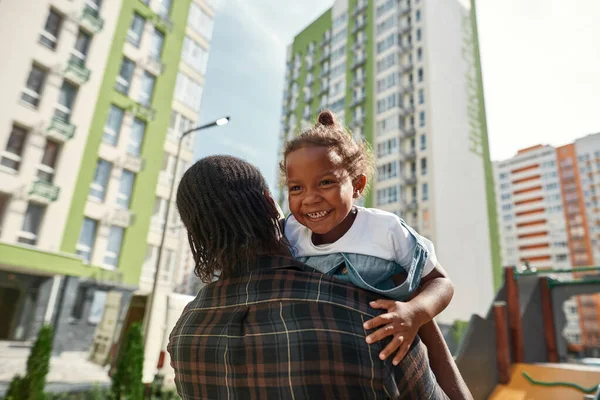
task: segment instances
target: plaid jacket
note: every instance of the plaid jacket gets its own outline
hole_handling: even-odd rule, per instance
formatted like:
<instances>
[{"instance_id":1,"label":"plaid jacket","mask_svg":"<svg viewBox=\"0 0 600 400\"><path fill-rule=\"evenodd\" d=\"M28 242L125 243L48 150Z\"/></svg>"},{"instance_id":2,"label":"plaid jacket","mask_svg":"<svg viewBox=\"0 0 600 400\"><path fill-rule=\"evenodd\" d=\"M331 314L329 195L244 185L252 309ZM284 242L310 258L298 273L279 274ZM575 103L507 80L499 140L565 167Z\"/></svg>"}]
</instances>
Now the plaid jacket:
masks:
<instances>
[{"instance_id":1,"label":"plaid jacket","mask_svg":"<svg viewBox=\"0 0 600 400\"><path fill-rule=\"evenodd\" d=\"M417 399L446 399L430 369L426 353L418 338L399 367L392 367L390 359L383 362L377 357L386 343L366 344L363 323L378 314L378 310L371 309L368 304L378 296L321 274L294 260L282 257L263 257L244 274L217 281L202 288L195 299L187 305L171 334L168 347L178 392L183 400L210 399Z\"/></svg>"}]
</instances>

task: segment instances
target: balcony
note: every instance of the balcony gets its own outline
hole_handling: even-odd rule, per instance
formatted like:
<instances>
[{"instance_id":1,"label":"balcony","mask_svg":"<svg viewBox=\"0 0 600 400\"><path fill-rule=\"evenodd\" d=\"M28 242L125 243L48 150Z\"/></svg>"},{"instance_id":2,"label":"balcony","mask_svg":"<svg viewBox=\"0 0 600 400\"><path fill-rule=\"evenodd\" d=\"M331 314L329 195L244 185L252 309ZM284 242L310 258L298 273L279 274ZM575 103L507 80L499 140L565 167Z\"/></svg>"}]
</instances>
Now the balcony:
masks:
<instances>
[{"instance_id":1,"label":"balcony","mask_svg":"<svg viewBox=\"0 0 600 400\"><path fill-rule=\"evenodd\" d=\"M103 18L99 16L99 11L86 4L80 18L80 24L88 31L93 33L97 33L101 31L103 27L104 22Z\"/></svg>"},{"instance_id":2,"label":"balcony","mask_svg":"<svg viewBox=\"0 0 600 400\"><path fill-rule=\"evenodd\" d=\"M408 93L412 93L414 90L414 85L412 84L406 84L408 85L403 85L401 88L401 93L405 93L404 94Z\"/></svg>"},{"instance_id":3,"label":"balcony","mask_svg":"<svg viewBox=\"0 0 600 400\"><path fill-rule=\"evenodd\" d=\"M359 105L363 103L365 100L365 96L363 95L356 97L353 98L351 104L350 102L350 107L354 107Z\"/></svg>"},{"instance_id":4,"label":"balcony","mask_svg":"<svg viewBox=\"0 0 600 400\"><path fill-rule=\"evenodd\" d=\"M353 29L352 32L354 34L358 32L363 29L366 25L366 22L363 21L359 22L357 21L355 24Z\"/></svg>"},{"instance_id":5,"label":"balcony","mask_svg":"<svg viewBox=\"0 0 600 400\"><path fill-rule=\"evenodd\" d=\"M154 24L159 30L171 32L173 28L173 23L168 16L162 13L159 13L154 15L153 22Z\"/></svg>"},{"instance_id":6,"label":"balcony","mask_svg":"<svg viewBox=\"0 0 600 400\"><path fill-rule=\"evenodd\" d=\"M135 215L130 210L126 209L116 208L110 212L109 217L108 215L108 220L111 225L115 225L121 227L126 228L132 225L134 221Z\"/></svg>"},{"instance_id":7,"label":"balcony","mask_svg":"<svg viewBox=\"0 0 600 400\"><path fill-rule=\"evenodd\" d=\"M416 131L414 127L411 127L403 129L402 138L407 139L414 137L416 135Z\"/></svg>"},{"instance_id":8,"label":"balcony","mask_svg":"<svg viewBox=\"0 0 600 400\"><path fill-rule=\"evenodd\" d=\"M352 49L356 51L359 50L365 46L367 42L367 38L365 37L364 37L359 40L357 39L353 45Z\"/></svg>"},{"instance_id":9,"label":"balcony","mask_svg":"<svg viewBox=\"0 0 600 400\"><path fill-rule=\"evenodd\" d=\"M366 1L359 1L356 5L352 15L355 16L356 16L363 12L367 10L368 6L368 2Z\"/></svg>"},{"instance_id":10,"label":"balcony","mask_svg":"<svg viewBox=\"0 0 600 400\"><path fill-rule=\"evenodd\" d=\"M399 28L399 32L400 34L404 34L408 33L412 30L412 26L408 23L402 23Z\"/></svg>"},{"instance_id":11,"label":"balcony","mask_svg":"<svg viewBox=\"0 0 600 400\"><path fill-rule=\"evenodd\" d=\"M319 95L321 95L327 93L328 93L329 89L329 85L327 83L326 85L322 85L319 90Z\"/></svg>"},{"instance_id":12,"label":"balcony","mask_svg":"<svg viewBox=\"0 0 600 400\"><path fill-rule=\"evenodd\" d=\"M308 103L313 102L311 101L315 98L314 97L312 93L310 94L308 94L304 96L304 103Z\"/></svg>"},{"instance_id":13,"label":"balcony","mask_svg":"<svg viewBox=\"0 0 600 400\"><path fill-rule=\"evenodd\" d=\"M361 86L365 84L366 82L366 77L355 77L353 80L353 86Z\"/></svg>"},{"instance_id":14,"label":"balcony","mask_svg":"<svg viewBox=\"0 0 600 400\"><path fill-rule=\"evenodd\" d=\"M411 12L411 8L410 3L406 4L406 3L400 7L400 14L402 15L407 14Z\"/></svg>"},{"instance_id":15,"label":"balcony","mask_svg":"<svg viewBox=\"0 0 600 400\"><path fill-rule=\"evenodd\" d=\"M325 51L321 54L320 61L321 62L323 62L330 58L330 51Z\"/></svg>"},{"instance_id":16,"label":"balcony","mask_svg":"<svg viewBox=\"0 0 600 400\"><path fill-rule=\"evenodd\" d=\"M313 60L311 59L306 61L306 70L309 71L313 70L315 66L315 64Z\"/></svg>"},{"instance_id":17,"label":"balcony","mask_svg":"<svg viewBox=\"0 0 600 400\"><path fill-rule=\"evenodd\" d=\"M404 205L405 212L406 211L411 212L416 211L418 207L418 203L416 199L411 200L413 201L405 201L403 205Z\"/></svg>"},{"instance_id":18,"label":"balcony","mask_svg":"<svg viewBox=\"0 0 600 400\"><path fill-rule=\"evenodd\" d=\"M149 106L139 103L135 102L129 108L132 113L136 117L144 120L149 122L154 120L156 112L154 109Z\"/></svg>"},{"instance_id":19,"label":"balcony","mask_svg":"<svg viewBox=\"0 0 600 400\"><path fill-rule=\"evenodd\" d=\"M411 52L409 51L411 51L413 47L412 43L408 43L406 44L399 44L398 46L401 53Z\"/></svg>"},{"instance_id":20,"label":"balcony","mask_svg":"<svg viewBox=\"0 0 600 400\"><path fill-rule=\"evenodd\" d=\"M61 142L65 142L69 140L74 136L75 130L75 126L64 120L56 116L53 116L50 123L49 127L47 129L47 135Z\"/></svg>"},{"instance_id":21,"label":"balcony","mask_svg":"<svg viewBox=\"0 0 600 400\"><path fill-rule=\"evenodd\" d=\"M416 151L415 149L411 149L409 150L401 150L401 152L406 162L407 161L412 161L416 160Z\"/></svg>"},{"instance_id":22,"label":"balcony","mask_svg":"<svg viewBox=\"0 0 600 400\"><path fill-rule=\"evenodd\" d=\"M319 75L320 78L323 78L328 76L329 72L329 70L327 69L322 69Z\"/></svg>"},{"instance_id":23,"label":"balcony","mask_svg":"<svg viewBox=\"0 0 600 400\"><path fill-rule=\"evenodd\" d=\"M89 80L90 76L90 71L85 65L84 61L72 55L68 62L64 72L66 77L70 80L80 85L84 84Z\"/></svg>"},{"instance_id":24,"label":"balcony","mask_svg":"<svg viewBox=\"0 0 600 400\"><path fill-rule=\"evenodd\" d=\"M161 59L160 58L156 56L149 56L146 60L145 65L147 70L154 75L157 76L161 75L164 71L165 66Z\"/></svg>"},{"instance_id":25,"label":"balcony","mask_svg":"<svg viewBox=\"0 0 600 400\"><path fill-rule=\"evenodd\" d=\"M33 182L30 188L29 192L29 196L35 198L35 199L44 203L47 203L56 201L58 197L60 192L60 188L52 183L39 180Z\"/></svg>"},{"instance_id":26,"label":"balcony","mask_svg":"<svg viewBox=\"0 0 600 400\"><path fill-rule=\"evenodd\" d=\"M351 124L352 124L352 127L356 127L361 126L364 124L364 120L365 118L364 114L360 114L362 115L356 115L354 116Z\"/></svg>"},{"instance_id":27,"label":"balcony","mask_svg":"<svg viewBox=\"0 0 600 400\"><path fill-rule=\"evenodd\" d=\"M401 107L401 115L405 117L408 116L412 115L415 111L415 109L413 105L407 105Z\"/></svg>"},{"instance_id":28,"label":"balcony","mask_svg":"<svg viewBox=\"0 0 600 400\"><path fill-rule=\"evenodd\" d=\"M407 185L412 186L416 185L417 181L416 171L408 174L407 173L404 177L404 184Z\"/></svg>"},{"instance_id":29,"label":"balcony","mask_svg":"<svg viewBox=\"0 0 600 400\"><path fill-rule=\"evenodd\" d=\"M144 168L144 160L140 157L128 153L119 158L117 164L122 168L137 173L141 172Z\"/></svg>"},{"instance_id":30,"label":"balcony","mask_svg":"<svg viewBox=\"0 0 600 400\"><path fill-rule=\"evenodd\" d=\"M401 66L401 72L402 74L411 72L413 70L413 66L412 62L408 62L402 65Z\"/></svg>"},{"instance_id":31,"label":"balcony","mask_svg":"<svg viewBox=\"0 0 600 400\"><path fill-rule=\"evenodd\" d=\"M366 57L360 57L362 58L355 59L351 66L352 69L355 69L359 67L365 63L366 61Z\"/></svg>"}]
</instances>

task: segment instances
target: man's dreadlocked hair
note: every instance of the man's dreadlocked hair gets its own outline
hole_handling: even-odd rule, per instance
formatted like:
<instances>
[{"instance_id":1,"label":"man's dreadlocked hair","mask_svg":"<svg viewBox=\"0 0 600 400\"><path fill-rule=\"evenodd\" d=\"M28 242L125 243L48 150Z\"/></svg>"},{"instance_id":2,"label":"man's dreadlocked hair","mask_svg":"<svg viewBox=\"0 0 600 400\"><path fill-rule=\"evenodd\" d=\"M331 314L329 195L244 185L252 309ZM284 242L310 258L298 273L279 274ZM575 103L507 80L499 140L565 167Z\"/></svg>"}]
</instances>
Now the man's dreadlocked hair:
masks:
<instances>
[{"instance_id":1,"label":"man's dreadlocked hair","mask_svg":"<svg viewBox=\"0 0 600 400\"><path fill-rule=\"evenodd\" d=\"M264 178L256 167L240 159L229 156L212 156L201 159L185 172L179 185L176 202L182 220L188 232L188 238L195 263L195 273L206 283L211 282L218 271L225 277L245 267L260 255L289 255L287 243L281 233L278 209L265 195L269 190Z\"/></svg>"},{"instance_id":2,"label":"man's dreadlocked hair","mask_svg":"<svg viewBox=\"0 0 600 400\"><path fill-rule=\"evenodd\" d=\"M357 143L352 136L336 118L330 110L323 110L319 115L315 126L303 132L299 135L286 143L283 152L283 159L280 163L280 169L282 180L285 181L286 171L286 160L288 155L292 152L303 147L312 146L325 147L336 152L341 159L340 165L348 172L351 179L353 180L360 175L365 175L369 183L374 173L374 165L371 150L366 142Z\"/></svg>"}]
</instances>

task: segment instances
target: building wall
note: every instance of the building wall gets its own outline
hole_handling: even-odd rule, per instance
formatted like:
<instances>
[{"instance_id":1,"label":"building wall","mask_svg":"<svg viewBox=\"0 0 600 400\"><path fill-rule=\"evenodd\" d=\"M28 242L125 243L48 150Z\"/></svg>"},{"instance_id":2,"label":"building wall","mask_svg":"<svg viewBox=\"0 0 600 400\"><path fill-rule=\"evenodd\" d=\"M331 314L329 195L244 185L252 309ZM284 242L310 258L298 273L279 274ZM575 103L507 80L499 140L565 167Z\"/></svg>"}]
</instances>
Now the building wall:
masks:
<instances>
[{"instance_id":1,"label":"building wall","mask_svg":"<svg viewBox=\"0 0 600 400\"><path fill-rule=\"evenodd\" d=\"M472 50L464 47L465 40L473 39L463 36L463 31L471 29L470 12L456 1L441 2L424 2L423 31L426 58L425 77L428 81L427 90L426 129L431 149L429 177L423 175L418 179L429 182L432 198L430 207L421 209L421 213L430 211L437 254L442 265L446 268L456 287L454 297L449 307L440 317L447 322L456 319L467 320L472 313L485 314L494 295L488 212L487 208L484 145L480 138L487 133L480 127L472 132L469 105L469 85L473 85L470 58L462 53ZM474 142L474 134L478 141Z\"/></svg>"}]
</instances>

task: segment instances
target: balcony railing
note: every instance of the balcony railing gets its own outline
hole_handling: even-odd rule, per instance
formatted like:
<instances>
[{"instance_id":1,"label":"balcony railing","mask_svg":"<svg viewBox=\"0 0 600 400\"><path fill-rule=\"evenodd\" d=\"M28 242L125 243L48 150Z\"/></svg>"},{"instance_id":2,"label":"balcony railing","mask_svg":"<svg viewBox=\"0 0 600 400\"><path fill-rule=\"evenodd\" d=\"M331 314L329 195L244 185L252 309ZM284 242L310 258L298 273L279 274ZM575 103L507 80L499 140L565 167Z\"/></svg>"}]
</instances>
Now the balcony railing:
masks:
<instances>
[{"instance_id":1,"label":"balcony railing","mask_svg":"<svg viewBox=\"0 0 600 400\"><path fill-rule=\"evenodd\" d=\"M404 177L404 183L407 185L415 185L417 181L416 171L412 173L406 174Z\"/></svg>"},{"instance_id":2,"label":"balcony railing","mask_svg":"<svg viewBox=\"0 0 600 400\"><path fill-rule=\"evenodd\" d=\"M408 201L404 202L404 207L406 211L414 211L418 208L418 204L417 200L411 200L413 201Z\"/></svg>"},{"instance_id":3,"label":"balcony railing","mask_svg":"<svg viewBox=\"0 0 600 400\"><path fill-rule=\"evenodd\" d=\"M166 31L172 31L173 27L173 23L168 16L163 14L164 13L157 13L153 19L153 21L154 25L161 30Z\"/></svg>"},{"instance_id":4,"label":"balcony railing","mask_svg":"<svg viewBox=\"0 0 600 400\"><path fill-rule=\"evenodd\" d=\"M160 58L154 55L152 55L147 58L146 63L146 67L155 75L161 75L164 71L165 64L164 64Z\"/></svg>"},{"instance_id":5,"label":"balcony railing","mask_svg":"<svg viewBox=\"0 0 600 400\"><path fill-rule=\"evenodd\" d=\"M414 127L411 127L403 129L403 132L402 137L406 139L409 138L414 137L416 133L416 131Z\"/></svg>"},{"instance_id":6,"label":"balcony railing","mask_svg":"<svg viewBox=\"0 0 600 400\"><path fill-rule=\"evenodd\" d=\"M354 10L353 12L353 16L355 16L366 10L368 7L368 2L364 1L359 1L356 5Z\"/></svg>"},{"instance_id":7,"label":"balcony railing","mask_svg":"<svg viewBox=\"0 0 600 400\"><path fill-rule=\"evenodd\" d=\"M49 127L47 129L48 134L62 142L65 142L73 137L76 129L74 125L56 116L53 116L50 123Z\"/></svg>"},{"instance_id":8,"label":"balcony railing","mask_svg":"<svg viewBox=\"0 0 600 400\"><path fill-rule=\"evenodd\" d=\"M400 34L404 34L410 32L412 28L412 26L408 23L403 23L402 25L401 23L399 30Z\"/></svg>"},{"instance_id":9,"label":"balcony railing","mask_svg":"<svg viewBox=\"0 0 600 400\"><path fill-rule=\"evenodd\" d=\"M31 186L29 191L29 195L33 195L50 202L56 201L59 195L60 191L59 187L50 182L38 180L33 182Z\"/></svg>"},{"instance_id":10,"label":"balcony railing","mask_svg":"<svg viewBox=\"0 0 600 400\"><path fill-rule=\"evenodd\" d=\"M363 94L362 96L358 96L352 99L350 106L353 107L357 106L361 104L365 101L365 97Z\"/></svg>"},{"instance_id":11,"label":"balcony railing","mask_svg":"<svg viewBox=\"0 0 600 400\"><path fill-rule=\"evenodd\" d=\"M401 152L403 155L406 161L412 161L416 159L416 151L413 149L409 149L411 150L402 150Z\"/></svg>"},{"instance_id":12,"label":"balcony railing","mask_svg":"<svg viewBox=\"0 0 600 400\"><path fill-rule=\"evenodd\" d=\"M361 58L354 60L352 64L352 69L355 69L362 65L366 62L366 57L361 57Z\"/></svg>"},{"instance_id":13,"label":"balcony railing","mask_svg":"<svg viewBox=\"0 0 600 400\"><path fill-rule=\"evenodd\" d=\"M93 33L97 33L101 31L103 27L104 22L103 18L99 15L99 11L86 4L80 18L80 23L88 30Z\"/></svg>"},{"instance_id":14,"label":"balcony railing","mask_svg":"<svg viewBox=\"0 0 600 400\"><path fill-rule=\"evenodd\" d=\"M359 40L357 39L354 44L353 47L354 50L357 50L363 47L367 43L367 39L368 38L364 37L363 38Z\"/></svg>"},{"instance_id":15,"label":"balcony railing","mask_svg":"<svg viewBox=\"0 0 600 400\"><path fill-rule=\"evenodd\" d=\"M149 121L154 121L156 112L152 107L136 102L130 106L130 111L137 117L144 120Z\"/></svg>"},{"instance_id":16,"label":"balcony railing","mask_svg":"<svg viewBox=\"0 0 600 400\"><path fill-rule=\"evenodd\" d=\"M330 55L330 51L325 51L321 54L320 61L321 62L323 62L330 58L331 54Z\"/></svg>"},{"instance_id":17,"label":"balcony railing","mask_svg":"<svg viewBox=\"0 0 600 400\"><path fill-rule=\"evenodd\" d=\"M327 93L329 90L329 86L327 83L326 85L322 85L319 90L319 94L321 94L319 95Z\"/></svg>"},{"instance_id":18,"label":"balcony railing","mask_svg":"<svg viewBox=\"0 0 600 400\"><path fill-rule=\"evenodd\" d=\"M401 115L406 116L413 114L415 111L415 110L414 106L410 105L406 105L401 107Z\"/></svg>"},{"instance_id":19,"label":"balcony railing","mask_svg":"<svg viewBox=\"0 0 600 400\"><path fill-rule=\"evenodd\" d=\"M363 22L356 22L352 31L353 34L356 33L361 30L366 26L366 22L362 21Z\"/></svg>"},{"instance_id":20,"label":"balcony railing","mask_svg":"<svg viewBox=\"0 0 600 400\"><path fill-rule=\"evenodd\" d=\"M72 56L68 61L67 66L65 70L65 74L69 76L74 82L81 84L85 83L89 80L90 76L90 71L85 65L84 61L76 57Z\"/></svg>"}]
</instances>

